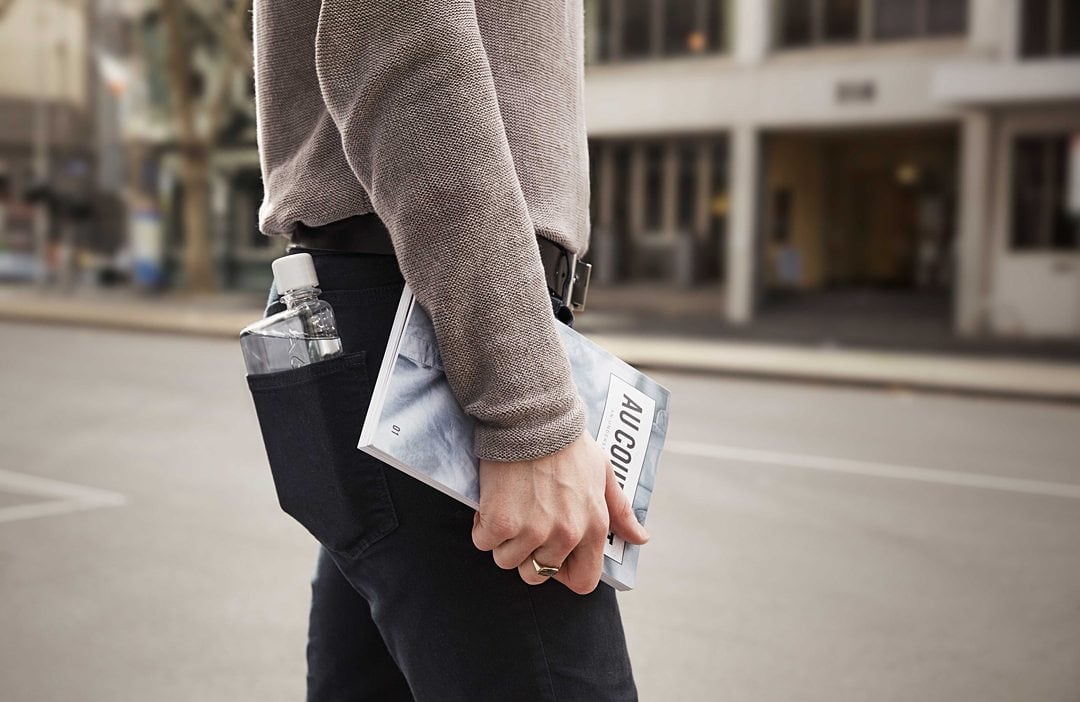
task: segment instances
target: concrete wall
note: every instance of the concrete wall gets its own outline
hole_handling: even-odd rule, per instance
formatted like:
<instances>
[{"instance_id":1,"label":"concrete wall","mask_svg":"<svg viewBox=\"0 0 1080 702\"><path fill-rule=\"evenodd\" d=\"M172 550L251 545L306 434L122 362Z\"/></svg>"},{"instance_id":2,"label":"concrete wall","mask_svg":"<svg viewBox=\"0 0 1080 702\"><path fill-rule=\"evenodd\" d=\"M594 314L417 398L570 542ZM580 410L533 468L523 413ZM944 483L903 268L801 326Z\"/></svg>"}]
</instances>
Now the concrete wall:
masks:
<instances>
[{"instance_id":1,"label":"concrete wall","mask_svg":"<svg viewBox=\"0 0 1080 702\"><path fill-rule=\"evenodd\" d=\"M84 109L87 103L86 67L87 63L87 32L86 11L81 3L63 3L52 0L15 0L0 20L0 97L30 99L42 98L65 102Z\"/></svg>"},{"instance_id":2,"label":"concrete wall","mask_svg":"<svg viewBox=\"0 0 1080 702\"><path fill-rule=\"evenodd\" d=\"M1015 250L1010 247L1010 224L1012 220L1012 171L1013 141L1020 134L1080 132L1080 103L1071 106L1010 111L999 118L993 142L994 170L990 216L992 241L987 263L988 306L983 312L984 321L991 331L1002 335L1037 337L1074 337L1080 335L1080 251L1043 251Z\"/></svg>"},{"instance_id":3,"label":"concrete wall","mask_svg":"<svg viewBox=\"0 0 1080 702\"><path fill-rule=\"evenodd\" d=\"M963 57L967 44L956 39L909 42L897 45L792 51L768 55L761 63L748 68L727 57L695 58L594 66L588 71L586 94L588 128L591 136L602 137L619 135L725 129L741 123L769 128L786 127L876 125L929 122L959 119L959 111L932 95L933 75L942 62Z\"/></svg>"}]
</instances>

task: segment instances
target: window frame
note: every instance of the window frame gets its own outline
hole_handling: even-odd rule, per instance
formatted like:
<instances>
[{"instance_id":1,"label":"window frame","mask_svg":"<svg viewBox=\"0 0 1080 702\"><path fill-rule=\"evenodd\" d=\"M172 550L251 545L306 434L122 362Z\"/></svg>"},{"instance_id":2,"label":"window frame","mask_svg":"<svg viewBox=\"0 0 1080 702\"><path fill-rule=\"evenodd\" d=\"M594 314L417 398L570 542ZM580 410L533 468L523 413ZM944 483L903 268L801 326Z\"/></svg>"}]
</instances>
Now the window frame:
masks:
<instances>
[{"instance_id":1,"label":"window frame","mask_svg":"<svg viewBox=\"0 0 1080 702\"><path fill-rule=\"evenodd\" d=\"M685 0L693 5L693 15L705 23L702 29L707 45L702 52L667 50L667 0L646 0L649 15L648 36L643 39L648 48L644 53L627 56L624 50L624 35L626 24L625 0L592 0L585 6L594 8L595 19L586 18L585 26L587 32L591 27L601 38L586 38L587 45L596 49L587 53L586 60L589 65L598 65L652 61L713 58L730 54L731 48L731 20L734 0Z\"/></svg>"},{"instance_id":2,"label":"window frame","mask_svg":"<svg viewBox=\"0 0 1080 702\"><path fill-rule=\"evenodd\" d=\"M1065 200L1067 198L1069 145L1073 133L1069 130L1040 130L1019 130L1009 135L1007 143L1008 152L1007 191L1007 210L1005 222L1008 227L1005 238L1006 250L1012 255L1035 254L1080 254L1080 220L1074 217L1074 240L1071 246L1056 246L1054 242L1059 208L1067 211ZM1019 148L1023 141L1037 141L1040 147L1039 166L1046 181L1043 190L1039 195L1039 218L1041 230L1030 244L1021 244L1016 226L1016 222L1019 215L1019 191L1021 176L1017 171L1019 163ZM1065 143L1065 183L1059 184L1052 182L1054 161L1053 146L1060 141Z\"/></svg>"},{"instance_id":3,"label":"window frame","mask_svg":"<svg viewBox=\"0 0 1080 702\"><path fill-rule=\"evenodd\" d=\"M915 5L915 30L913 34L893 37L880 37L877 32L876 21L878 0L857 0L856 35L852 38L829 38L826 33L826 0L808 0L810 7L810 37L807 44L785 44L782 40L782 30L786 0L771 0L770 35L772 50L780 52L839 47L885 45L916 41L953 41L968 37L970 30L970 13L972 0L964 0L964 17L962 29L954 32L929 32L929 3L934 0L911 0Z\"/></svg>"},{"instance_id":4,"label":"window frame","mask_svg":"<svg viewBox=\"0 0 1080 702\"><path fill-rule=\"evenodd\" d=\"M1027 8L1029 0L1020 0L1016 6L1017 15L1015 25L1017 29L1017 55L1022 60L1043 60L1080 57L1080 48L1073 51L1066 52L1064 48L1066 27L1063 19L1065 10L1064 5L1067 0L1045 0L1048 4L1048 11L1045 20L1046 25L1041 28L1046 48L1044 52L1034 53L1029 53L1024 44L1027 32Z\"/></svg>"}]
</instances>

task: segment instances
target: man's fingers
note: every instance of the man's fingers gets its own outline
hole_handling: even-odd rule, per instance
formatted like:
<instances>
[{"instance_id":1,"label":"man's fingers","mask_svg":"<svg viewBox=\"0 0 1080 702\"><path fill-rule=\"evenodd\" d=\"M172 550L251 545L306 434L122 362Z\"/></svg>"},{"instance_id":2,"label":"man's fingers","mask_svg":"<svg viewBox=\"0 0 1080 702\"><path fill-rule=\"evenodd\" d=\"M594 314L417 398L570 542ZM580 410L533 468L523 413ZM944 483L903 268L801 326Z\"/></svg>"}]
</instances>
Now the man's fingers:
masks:
<instances>
[{"instance_id":1,"label":"man's fingers","mask_svg":"<svg viewBox=\"0 0 1080 702\"><path fill-rule=\"evenodd\" d=\"M563 567L555 577L575 593L582 595L591 593L598 585L603 565L603 550L604 538L584 541L565 560Z\"/></svg>"},{"instance_id":2,"label":"man's fingers","mask_svg":"<svg viewBox=\"0 0 1080 702\"><path fill-rule=\"evenodd\" d=\"M605 493L605 497L608 508L611 530L630 543L640 545L646 543L649 538L649 534L637 520L633 512L631 504L619 484L609 463Z\"/></svg>"},{"instance_id":3,"label":"man's fingers","mask_svg":"<svg viewBox=\"0 0 1080 702\"><path fill-rule=\"evenodd\" d=\"M535 559L539 565L561 567L574 549L578 546L582 538L582 533L564 522L556 526L542 544L538 543L524 555L520 561L519 570L523 580L531 584L539 584L548 578L537 575L531 560ZM517 556L519 552L513 552L513 557Z\"/></svg>"},{"instance_id":4,"label":"man's fingers","mask_svg":"<svg viewBox=\"0 0 1080 702\"><path fill-rule=\"evenodd\" d=\"M524 532L517 537L501 543L493 549L493 556L496 563L500 568L510 570L526 564L531 568L531 556L543 542L539 535L526 532Z\"/></svg>"},{"instance_id":5,"label":"man's fingers","mask_svg":"<svg viewBox=\"0 0 1080 702\"><path fill-rule=\"evenodd\" d=\"M550 579L556 580L577 594L587 594L593 591L598 584L603 565L603 546L605 542L603 532L589 534L577 544L575 548L561 557L556 556L560 551L549 542L528 556L518 567L520 577L528 584L539 585ZM546 577L538 574L532 562L533 557L541 565L559 566L559 570L554 576Z\"/></svg>"},{"instance_id":6,"label":"man's fingers","mask_svg":"<svg viewBox=\"0 0 1080 702\"><path fill-rule=\"evenodd\" d=\"M530 558L525 559L518 567L518 573L522 580L528 584L533 585L539 585L553 578L539 575L533 566ZM554 578L559 579L558 573Z\"/></svg>"},{"instance_id":7,"label":"man's fingers","mask_svg":"<svg viewBox=\"0 0 1080 702\"><path fill-rule=\"evenodd\" d=\"M504 542L515 537L519 530L509 519L489 518L479 510L474 515L472 534L473 543L480 551L491 551Z\"/></svg>"}]
</instances>

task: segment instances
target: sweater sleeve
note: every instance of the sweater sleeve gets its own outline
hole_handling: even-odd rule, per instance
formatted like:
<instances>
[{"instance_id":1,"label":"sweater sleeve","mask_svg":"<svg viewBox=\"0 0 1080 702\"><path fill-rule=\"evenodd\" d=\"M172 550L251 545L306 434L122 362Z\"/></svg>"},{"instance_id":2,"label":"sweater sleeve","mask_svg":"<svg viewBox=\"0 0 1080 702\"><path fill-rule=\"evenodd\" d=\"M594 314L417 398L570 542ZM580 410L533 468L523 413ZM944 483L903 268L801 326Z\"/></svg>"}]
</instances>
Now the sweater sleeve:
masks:
<instances>
[{"instance_id":1,"label":"sweater sleeve","mask_svg":"<svg viewBox=\"0 0 1080 702\"><path fill-rule=\"evenodd\" d=\"M432 320L450 387L463 410L476 419L474 450L480 458L505 461L530 459L553 453L578 438L586 426L585 410L572 379L567 355L556 329L532 222L514 166L472 0L323 0L316 39L316 68L322 96L339 131L347 160L389 230L403 275Z\"/></svg>"}]
</instances>

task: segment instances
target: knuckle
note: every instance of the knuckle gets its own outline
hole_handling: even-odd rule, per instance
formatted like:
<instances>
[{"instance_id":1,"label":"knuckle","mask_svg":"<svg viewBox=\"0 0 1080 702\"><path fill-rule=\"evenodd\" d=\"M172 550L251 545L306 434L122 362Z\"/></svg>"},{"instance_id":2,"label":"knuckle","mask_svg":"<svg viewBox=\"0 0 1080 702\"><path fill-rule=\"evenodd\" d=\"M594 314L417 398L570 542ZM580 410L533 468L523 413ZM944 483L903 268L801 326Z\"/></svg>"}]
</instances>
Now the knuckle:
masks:
<instances>
[{"instance_id":1,"label":"knuckle","mask_svg":"<svg viewBox=\"0 0 1080 702\"><path fill-rule=\"evenodd\" d=\"M588 528L587 527L585 538L592 540L598 539L603 535L607 535L610 525L610 520L606 518L598 518L590 521Z\"/></svg>"},{"instance_id":2,"label":"knuckle","mask_svg":"<svg viewBox=\"0 0 1080 702\"><path fill-rule=\"evenodd\" d=\"M533 543L538 544L543 542L545 534L540 528L533 524L524 524L518 531L516 535L527 543Z\"/></svg>"},{"instance_id":3,"label":"knuckle","mask_svg":"<svg viewBox=\"0 0 1080 702\"><path fill-rule=\"evenodd\" d=\"M560 547L573 547L580 543L586 531L573 524L560 524L553 533L554 540Z\"/></svg>"},{"instance_id":4,"label":"knuckle","mask_svg":"<svg viewBox=\"0 0 1080 702\"><path fill-rule=\"evenodd\" d=\"M520 529L515 519L512 515L505 513L497 512L492 514L486 515L485 522L488 532L496 538L505 540L517 534Z\"/></svg>"},{"instance_id":5,"label":"knuckle","mask_svg":"<svg viewBox=\"0 0 1080 702\"><path fill-rule=\"evenodd\" d=\"M625 497L620 494L620 498L616 502L616 503L611 510L611 516L613 517L624 518L633 513L629 502Z\"/></svg>"}]
</instances>

